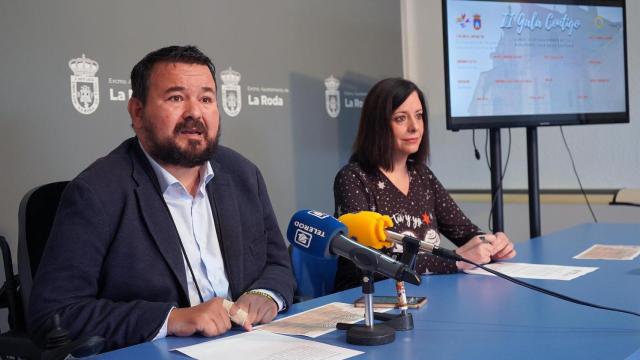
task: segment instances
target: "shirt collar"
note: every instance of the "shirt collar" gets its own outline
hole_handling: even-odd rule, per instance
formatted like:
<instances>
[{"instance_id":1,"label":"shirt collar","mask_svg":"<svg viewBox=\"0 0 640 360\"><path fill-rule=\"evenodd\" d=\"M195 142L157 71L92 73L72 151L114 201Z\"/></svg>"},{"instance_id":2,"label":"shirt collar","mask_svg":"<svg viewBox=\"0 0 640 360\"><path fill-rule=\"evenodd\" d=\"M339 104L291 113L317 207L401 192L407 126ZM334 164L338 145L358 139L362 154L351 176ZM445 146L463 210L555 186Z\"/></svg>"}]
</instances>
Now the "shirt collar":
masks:
<instances>
[{"instance_id":1,"label":"shirt collar","mask_svg":"<svg viewBox=\"0 0 640 360\"><path fill-rule=\"evenodd\" d=\"M182 186L182 184L169 172L165 169L156 161L152 158L144 148L140 141L138 140L140 146L143 152L149 161L155 174L158 180L162 194L167 190L168 187L176 183ZM199 187L201 189L209 183L213 179L214 175L211 165L209 161L201 166L199 170L201 179Z\"/></svg>"}]
</instances>

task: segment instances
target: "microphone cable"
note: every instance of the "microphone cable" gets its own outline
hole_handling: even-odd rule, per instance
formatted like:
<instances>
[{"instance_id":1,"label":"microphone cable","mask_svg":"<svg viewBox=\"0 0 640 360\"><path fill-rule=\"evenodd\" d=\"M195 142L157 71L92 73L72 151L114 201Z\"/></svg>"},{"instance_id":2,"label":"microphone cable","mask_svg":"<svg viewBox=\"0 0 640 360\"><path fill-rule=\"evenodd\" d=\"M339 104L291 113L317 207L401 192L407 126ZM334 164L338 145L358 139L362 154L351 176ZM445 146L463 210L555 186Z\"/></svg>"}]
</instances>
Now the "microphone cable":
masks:
<instances>
[{"instance_id":1,"label":"microphone cable","mask_svg":"<svg viewBox=\"0 0 640 360\"><path fill-rule=\"evenodd\" d=\"M640 313L627 310L604 306L591 303L570 297L523 281L509 276L500 272L476 263L459 255L454 251L442 248L433 248L433 254L442 257L471 264L499 277L535 291L561 299L575 304L606 310L634 315L640 317Z\"/></svg>"},{"instance_id":2,"label":"microphone cable","mask_svg":"<svg viewBox=\"0 0 640 360\"><path fill-rule=\"evenodd\" d=\"M473 129L472 132L472 142L474 150L474 155L476 159L476 160L480 160L481 156L479 151L476 145L475 134L476 129Z\"/></svg>"},{"instance_id":3,"label":"microphone cable","mask_svg":"<svg viewBox=\"0 0 640 360\"><path fill-rule=\"evenodd\" d=\"M565 147L567 150L575 176L576 176L582 195L583 195L589 210L595 223L599 223L594 212L591 205L587 195L582 185L582 183L577 171L573 157L563 131L563 127L559 126L560 131Z\"/></svg>"}]
</instances>

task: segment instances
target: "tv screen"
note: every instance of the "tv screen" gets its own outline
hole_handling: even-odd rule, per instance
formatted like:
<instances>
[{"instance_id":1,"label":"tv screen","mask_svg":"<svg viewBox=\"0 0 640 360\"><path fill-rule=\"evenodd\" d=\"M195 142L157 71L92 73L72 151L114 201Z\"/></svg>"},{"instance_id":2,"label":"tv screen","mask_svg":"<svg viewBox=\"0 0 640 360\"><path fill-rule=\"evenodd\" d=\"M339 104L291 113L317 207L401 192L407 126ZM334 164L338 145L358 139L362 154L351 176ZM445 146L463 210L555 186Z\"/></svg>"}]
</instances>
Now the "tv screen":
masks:
<instances>
[{"instance_id":1,"label":"tv screen","mask_svg":"<svg viewBox=\"0 0 640 360\"><path fill-rule=\"evenodd\" d=\"M443 0L443 10L447 128L451 130L481 128L520 127L629 122L626 46L625 0L595 1L581 0L531 1Z\"/></svg>"}]
</instances>

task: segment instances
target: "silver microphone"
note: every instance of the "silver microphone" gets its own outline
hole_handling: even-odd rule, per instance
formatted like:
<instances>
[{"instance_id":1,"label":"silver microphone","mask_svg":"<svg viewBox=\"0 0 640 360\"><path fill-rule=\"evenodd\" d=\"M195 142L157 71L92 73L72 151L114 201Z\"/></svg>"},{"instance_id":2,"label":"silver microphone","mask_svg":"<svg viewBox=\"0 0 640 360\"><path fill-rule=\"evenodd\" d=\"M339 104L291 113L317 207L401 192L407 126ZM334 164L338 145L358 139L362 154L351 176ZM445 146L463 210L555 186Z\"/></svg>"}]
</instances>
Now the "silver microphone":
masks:
<instances>
[{"instance_id":1,"label":"silver microphone","mask_svg":"<svg viewBox=\"0 0 640 360\"><path fill-rule=\"evenodd\" d=\"M437 245L430 244L413 237L405 235L388 230L383 230L387 236L387 240L392 242L395 244L404 245L405 243L409 243L418 246L420 250L434 255L454 260L459 261L461 260L460 256L455 253L455 251L438 247Z\"/></svg>"}]
</instances>

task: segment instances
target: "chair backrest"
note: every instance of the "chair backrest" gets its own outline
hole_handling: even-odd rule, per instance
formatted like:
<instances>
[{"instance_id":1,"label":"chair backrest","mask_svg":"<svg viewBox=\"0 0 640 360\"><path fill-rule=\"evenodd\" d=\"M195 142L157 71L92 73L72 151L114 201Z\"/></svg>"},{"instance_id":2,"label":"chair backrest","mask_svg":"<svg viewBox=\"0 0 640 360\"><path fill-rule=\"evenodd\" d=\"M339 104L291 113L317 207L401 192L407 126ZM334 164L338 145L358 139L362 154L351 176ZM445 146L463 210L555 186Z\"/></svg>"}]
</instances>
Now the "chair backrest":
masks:
<instances>
[{"instance_id":1,"label":"chair backrest","mask_svg":"<svg viewBox=\"0 0 640 360\"><path fill-rule=\"evenodd\" d=\"M69 181L60 181L46 184L35 188L28 192L23 198L20 204L18 217L19 221L18 260L18 268L20 277L22 301L25 309L28 309L28 302L34 276L41 260L42 256L55 216L60 200L62 194Z\"/></svg>"},{"instance_id":2,"label":"chair backrest","mask_svg":"<svg viewBox=\"0 0 640 360\"><path fill-rule=\"evenodd\" d=\"M640 188L624 188L617 191L609 205L622 205L635 206L640 207Z\"/></svg>"},{"instance_id":3,"label":"chair backrest","mask_svg":"<svg viewBox=\"0 0 640 360\"><path fill-rule=\"evenodd\" d=\"M9 244L3 236L0 236L0 250L2 257L4 268L5 281L0 292L0 308L5 307L8 309L8 324L10 330L26 330L24 315L18 291L19 286L15 275L14 274L12 258Z\"/></svg>"},{"instance_id":4,"label":"chair backrest","mask_svg":"<svg viewBox=\"0 0 640 360\"><path fill-rule=\"evenodd\" d=\"M298 302L329 294L334 292L334 285L335 275L337 268L337 259L327 259L310 256L292 246L291 247L291 260L293 270L297 284L295 299Z\"/></svg>"}]
</instances>

